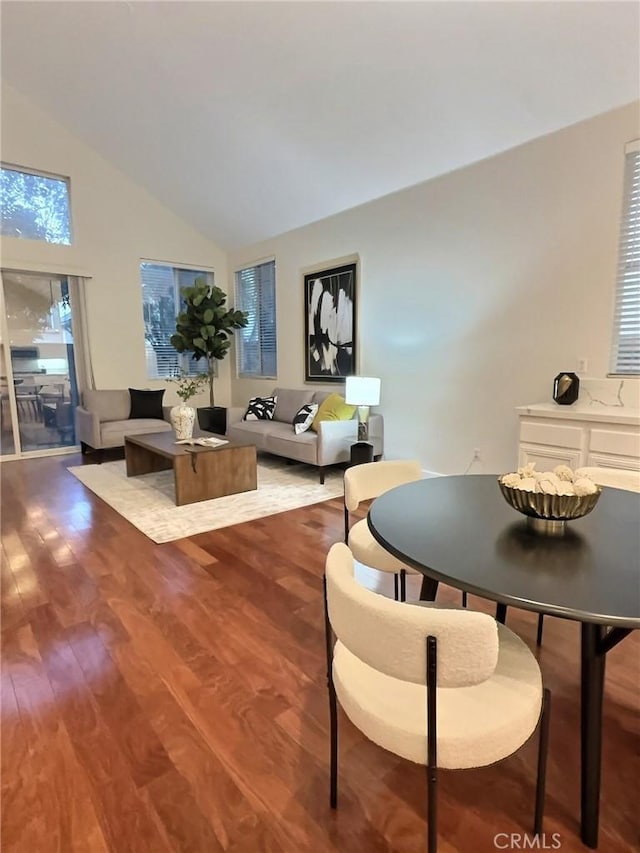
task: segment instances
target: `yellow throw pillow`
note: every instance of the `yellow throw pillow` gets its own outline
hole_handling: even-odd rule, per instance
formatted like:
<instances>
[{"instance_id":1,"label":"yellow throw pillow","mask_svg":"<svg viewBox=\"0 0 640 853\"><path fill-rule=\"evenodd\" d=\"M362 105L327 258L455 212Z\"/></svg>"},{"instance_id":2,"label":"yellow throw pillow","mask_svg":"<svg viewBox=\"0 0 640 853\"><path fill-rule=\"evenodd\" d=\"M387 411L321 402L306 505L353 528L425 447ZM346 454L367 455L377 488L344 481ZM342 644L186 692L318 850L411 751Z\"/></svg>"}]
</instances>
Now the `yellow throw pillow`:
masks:
<instances>
[{"instance_id":1,"label":"yellow throw pillow","mask_svg":"<svg viewBox=\"0 0 640 853\"><path fill-rule=\"evenodd\" d=\"M346 404L343 396L336 393L332 393L320 405L312 424L311 429L318 432L318 424L322 421L341 420L350 420L353 416L356 410L356 406Z\"/></svg>"}]
</instances>

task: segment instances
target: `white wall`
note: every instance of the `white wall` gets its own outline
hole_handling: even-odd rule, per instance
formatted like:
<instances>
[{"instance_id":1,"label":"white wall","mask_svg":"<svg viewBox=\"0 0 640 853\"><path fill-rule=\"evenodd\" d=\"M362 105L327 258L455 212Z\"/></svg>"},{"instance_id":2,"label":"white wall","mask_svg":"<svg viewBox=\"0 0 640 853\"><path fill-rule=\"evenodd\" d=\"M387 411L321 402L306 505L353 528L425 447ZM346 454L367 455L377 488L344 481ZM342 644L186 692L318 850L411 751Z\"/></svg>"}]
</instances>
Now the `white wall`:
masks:
<instances>
[{"instance_id":1,"label":"white wall","mask_svg":"<svg viewBox=\"0 0 640 853\"><path fill-rule=\"evenodd\" d=\"M449 473L464 471L478 446L482 461L472 471L505 471L515 464L517 437L515 406L550 399L553 377L562 370L577 370L579 359L588 359L588 375L604 376L608 370L625 142L638 136L638 103L592 119L458 171L231 254L229 269L266 256L276 256L279 385L303 387L303 269L354 254L361 256L361 276L358 305L359 373L382 377L382 411L385 417L388 456L418 456L427 470ZM276 382L235 379L232 383L233 402L240 404L251 394L271 390Z\"/></svg>"},{"instance_id":2,"label":"white wall","mask_svg":"<svg viewBox=\"0 0 640 853\"><path fill-rule=\"evenodd\" d=\"M227 282L227 256L220 248L174 214L67 130L10 87L2 86L2 161L9 163L70 177L73 224L73 245L68 247L27 240L3 237L0 244L2 266L6 268L83 274L93 276L87 287L88 321L95 379L98 388L139 387L165 387L164 381L147 380L145 358L139 265L142 258L215 269L215 282L225 290ZM229 402L231 358L223 363L216 385L216 402L223 405ZM178 402L172 386L166 386L165 402ZM177 157L173 167L178 170L190 168ZM207 404L204 393L195 403Z\"/></svg>"}]
</instances>

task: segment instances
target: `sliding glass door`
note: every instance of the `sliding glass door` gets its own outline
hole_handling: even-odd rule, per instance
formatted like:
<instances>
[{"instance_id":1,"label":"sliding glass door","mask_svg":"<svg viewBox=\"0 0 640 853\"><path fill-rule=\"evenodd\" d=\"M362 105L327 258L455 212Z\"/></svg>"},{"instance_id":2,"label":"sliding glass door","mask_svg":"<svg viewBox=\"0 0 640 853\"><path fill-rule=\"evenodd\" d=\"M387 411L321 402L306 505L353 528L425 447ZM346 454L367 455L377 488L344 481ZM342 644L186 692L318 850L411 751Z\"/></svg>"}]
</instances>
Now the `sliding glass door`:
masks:
<instances>
[{"instance_id":1,"label":"sliding glass door","mask_svg":"<svg viewBox=\"0 0 640 853\"><path fill-rule=\"evenodd\" d=\"M0 384L2 392L2 455L28 455L44 453L75 446L75 411L79 398L73 325L73 311L68 279L62 276L3 271L2 282L4 309L2 323L2 342L0 346Z\"/></svg>"}]
</instances>

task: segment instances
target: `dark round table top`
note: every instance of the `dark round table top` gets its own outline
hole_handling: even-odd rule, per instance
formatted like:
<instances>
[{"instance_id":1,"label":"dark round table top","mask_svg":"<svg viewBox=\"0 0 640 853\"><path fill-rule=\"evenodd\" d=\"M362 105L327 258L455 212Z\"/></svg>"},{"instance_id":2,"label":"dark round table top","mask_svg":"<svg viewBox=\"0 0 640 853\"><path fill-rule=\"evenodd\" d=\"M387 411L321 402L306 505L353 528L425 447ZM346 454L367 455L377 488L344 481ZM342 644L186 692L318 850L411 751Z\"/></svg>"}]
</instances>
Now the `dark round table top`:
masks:
<instances>
[{"instance_id":1,"label":"dark round table top","mask_svg":"<svg viewBox=\"0 0 640 853\"><path fill-rule=\"evenodd\" d=\"M582 518L567 523L564 537L547 536L529 529L526 518L507 504L499 489L496 475L438 477L417 481L390 490L374 500L367 518L372 534L385 548L431 578L485 598L527 609L581 621L630 628L640 628L640 494L605 487L593 512Z\"/></svg>"}]
</instances>

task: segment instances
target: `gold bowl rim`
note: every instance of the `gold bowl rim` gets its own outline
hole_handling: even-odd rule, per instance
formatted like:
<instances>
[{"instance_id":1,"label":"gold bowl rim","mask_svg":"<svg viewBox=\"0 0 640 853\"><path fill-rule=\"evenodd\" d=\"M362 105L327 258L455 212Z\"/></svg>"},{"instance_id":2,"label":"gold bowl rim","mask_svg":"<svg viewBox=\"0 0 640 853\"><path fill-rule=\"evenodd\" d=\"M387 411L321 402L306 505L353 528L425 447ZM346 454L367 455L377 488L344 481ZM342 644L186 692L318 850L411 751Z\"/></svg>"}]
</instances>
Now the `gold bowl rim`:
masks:
<instances>
[{"instance_id":1,"label":"gold bowl rim","mask_svg":"<svg viewBox=\"0 0 640 853\"><path fill-rule=\"evenodd\" d=\"M503 474L498 479L498 485L505 500L512 508L529 517L547 520L567 521L584 517L594 509L602 492L602 486L597 483L595 493L587 495L551 495L540 492L531 492L505 485L501 481Z\"/></svg>"}]
</instances>

